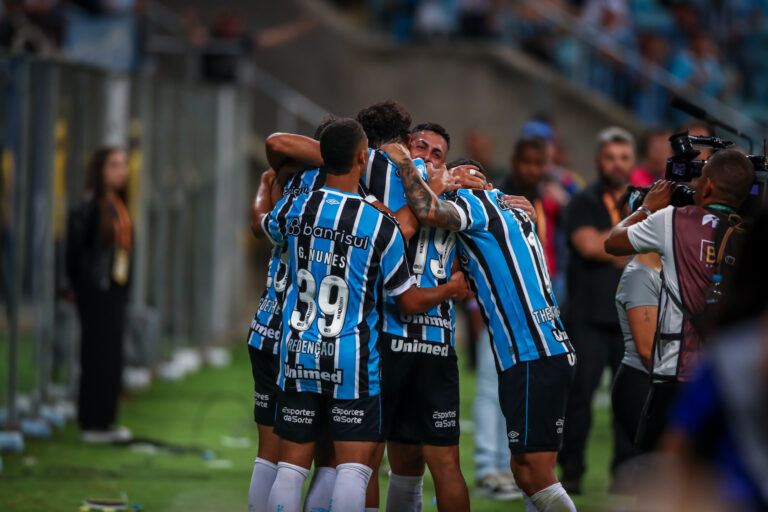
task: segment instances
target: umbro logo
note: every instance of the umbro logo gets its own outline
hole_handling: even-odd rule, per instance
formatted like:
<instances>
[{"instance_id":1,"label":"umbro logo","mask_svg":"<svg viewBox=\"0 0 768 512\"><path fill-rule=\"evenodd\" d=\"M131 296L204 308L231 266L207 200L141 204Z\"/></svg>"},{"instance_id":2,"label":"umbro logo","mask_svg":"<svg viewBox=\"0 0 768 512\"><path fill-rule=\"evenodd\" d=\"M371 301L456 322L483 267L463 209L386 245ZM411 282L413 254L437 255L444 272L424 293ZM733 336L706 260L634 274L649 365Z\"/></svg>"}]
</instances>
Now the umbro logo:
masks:
<instances>
[{"instance_id":1,"label":"umbro logo","mask_svg":"<svg viewBox=\"0 0 768 512\"><path fill-rule=\"evenodd\" d=\"M332 199L327 199L325 202L332 205L338 205L339 203L339 201L335 199L331 198Z\"/></svg>"},{"instance_id":2,"label":"umbro logo","mask_svg":"<svg viewBox=\"0 0 768 512\"><path fill-rule=\"evenodd\" d=\"M510 431L508 434L508 439L509 437L510 442L515 443L519 442L519 440L518 438L520 434L518 432L514 431Z\"/></svg>"}]
</instances>

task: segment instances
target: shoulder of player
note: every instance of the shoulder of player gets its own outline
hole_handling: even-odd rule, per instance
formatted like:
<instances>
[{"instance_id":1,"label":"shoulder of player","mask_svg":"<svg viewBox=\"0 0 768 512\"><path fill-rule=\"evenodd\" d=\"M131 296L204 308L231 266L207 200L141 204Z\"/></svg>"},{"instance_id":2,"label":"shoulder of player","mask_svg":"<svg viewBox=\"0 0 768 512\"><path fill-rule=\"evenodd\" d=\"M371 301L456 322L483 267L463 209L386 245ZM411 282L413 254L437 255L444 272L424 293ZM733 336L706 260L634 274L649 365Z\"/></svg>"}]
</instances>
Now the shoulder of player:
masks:
<instances>
[{"instance_id":1,"label":"shoulder of player","mask_svg":"<svg viewBox=\"0 0 768 512\"><path fill-rule=\"evenodd\" d=\"M393 171L398 169L397 165L390 157L387 153L380 149L373 150L369 148L371 156L379 155L391 165ZM422 158L413 159L414 164L422 173L426 174L426 164Z\"/></svg>"}]
</instances>

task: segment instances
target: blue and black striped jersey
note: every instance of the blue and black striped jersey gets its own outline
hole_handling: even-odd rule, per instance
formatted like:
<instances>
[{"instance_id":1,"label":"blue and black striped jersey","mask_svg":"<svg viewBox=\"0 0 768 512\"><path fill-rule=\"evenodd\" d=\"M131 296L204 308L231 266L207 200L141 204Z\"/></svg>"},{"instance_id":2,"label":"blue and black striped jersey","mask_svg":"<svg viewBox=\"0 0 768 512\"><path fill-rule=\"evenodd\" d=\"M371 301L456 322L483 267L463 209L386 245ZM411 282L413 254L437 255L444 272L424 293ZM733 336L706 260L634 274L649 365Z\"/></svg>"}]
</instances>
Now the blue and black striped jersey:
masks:
<instances>
[{"instance_id":1,"label":"blue and black striped jersey","mask_svg":"<svg viewBox=\"0 0 768 512\"><path fill-rule=\"evenodd\" d=\"M280 351L281 366L278 383L282 389L325 394L340 399L355 399L380 394L378 335L380 300L384 291L391 296L396 296L406 291L414 282L406 262L404 242L396 221L364 201L361 196L324 187L319 190L295 199L287 212L282 211L282 200L264 221L265 231L276 245L286 245L289 250L289 278L283 312L284 334Z\"/></svg>"},{"instance_id":2,"label":"blue and black striped jersey","mask_svg":"<svg viewBox=\"0 0 768 512\"><path fill-rule=\"evenodd\" d=\"M565 353L572 353L573 349L562 323L540 244L532 221L522 210L512 209L501 199L504 194L498 190L489 191L461 189L451 199L462 218L462 227L457 239L460 262L467 273L492 339L492 344L498 369L503 371L521 361L528 361Z\"/></svg>"},{"instance_id":3,"label":"blue and black striped jersey","mask_svg":"<svg viewBox=\"0 0 768 512\"><path fill-rule=\"evenodd\" d=\"M288 282L288 249L284 246L273 246L270 259L265 289L260 298L257 312L252 320L248 336L248 344L257 349L277 354L282 333L282 310L284 298L284 292ZM288 181L283 191L284 202L282 206L283 210L287 212L293 200L300 195L305 195L322 187L325 183L326 173L316 168L294 174Z\"/></svg>"},{"instance_id":4,"label":"blue and black striped jersey","mask_svg":"<svg viewBox=\"0 0 768 512\"><path fill-rule=\"evenodd\" d=\"M424 227L407 242L408 260L419 287L434 287L449 281L455 252L455 233L446 230L428 227ZM384 320L382 330L392 335L432 342L453 344L454 311L452 301L448 300L421 314L415 315L401 315L394 301L389 298L385 302ZM383 151L371 151L363 181L370 193L394 212L407 205L403 184L397 166ZM424 179L428 178L424 161L416 158L414 164Z\"/></svg>"}]
</instances>

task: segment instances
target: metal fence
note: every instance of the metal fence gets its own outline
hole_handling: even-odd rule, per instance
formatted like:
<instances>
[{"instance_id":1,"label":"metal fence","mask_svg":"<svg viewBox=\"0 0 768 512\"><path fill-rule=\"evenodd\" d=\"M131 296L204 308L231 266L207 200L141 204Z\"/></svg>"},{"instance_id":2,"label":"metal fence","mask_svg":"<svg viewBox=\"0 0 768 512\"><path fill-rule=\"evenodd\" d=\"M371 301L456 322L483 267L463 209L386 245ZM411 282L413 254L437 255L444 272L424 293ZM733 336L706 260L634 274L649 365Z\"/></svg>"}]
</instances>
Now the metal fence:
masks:
<instances>
[{"instance_id":1,"label":"metal fence","mask_svg":"<svg viewBox=\"0 0 768 512\"><path fill-rule=\"evenodd\" d=\"M73 305L59 297L67 285L64 273L64 247L67 209L83 195L86 163L92 151L105 144L125 147L130 161L129 202L136 238L128 329L129 363L151 367L178 347L201 347L245 329L239 298L246 266L245 242L248 236L249 164L253 94L233 86L202 85L111 74L66 63L23 56L0 56L0 264L0 302L4 313L0 322L0 421L15 425L19 408L34 411L52 398L50 394L72 396L76 374L78 331ZM17 395L29 397L17 404Z\"/></svg>"}]
</instances>

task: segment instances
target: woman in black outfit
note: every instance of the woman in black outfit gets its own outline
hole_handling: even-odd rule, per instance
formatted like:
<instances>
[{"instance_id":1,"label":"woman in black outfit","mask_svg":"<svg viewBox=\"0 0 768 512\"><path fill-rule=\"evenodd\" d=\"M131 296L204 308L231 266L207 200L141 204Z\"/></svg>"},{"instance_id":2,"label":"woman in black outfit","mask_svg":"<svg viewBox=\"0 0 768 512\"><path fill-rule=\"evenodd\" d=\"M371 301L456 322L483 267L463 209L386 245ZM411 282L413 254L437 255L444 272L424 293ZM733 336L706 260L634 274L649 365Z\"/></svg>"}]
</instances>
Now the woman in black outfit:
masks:
<instances>
[{"instance_id":1,"label":"woman in black outfit","mask_svg":"<svg viewBox=\"0 0 768 512\"><path fill-rule=\"evenodd\" d=\"M89 164L85 197L73 207L69 214L66 255L67 271L75 297L81 325L81 367L78 402L78 419L83 440L89 442L111 442L128 440L132 436L128 428L116 426L117 402L121 391L123 340L131 261L132 234L131 223L126 205L126 189L128 174L126 154L122 149L105 146L94 153Z\"/></svg>"}]
</instances>

